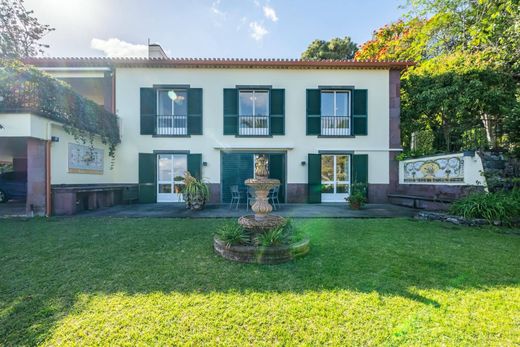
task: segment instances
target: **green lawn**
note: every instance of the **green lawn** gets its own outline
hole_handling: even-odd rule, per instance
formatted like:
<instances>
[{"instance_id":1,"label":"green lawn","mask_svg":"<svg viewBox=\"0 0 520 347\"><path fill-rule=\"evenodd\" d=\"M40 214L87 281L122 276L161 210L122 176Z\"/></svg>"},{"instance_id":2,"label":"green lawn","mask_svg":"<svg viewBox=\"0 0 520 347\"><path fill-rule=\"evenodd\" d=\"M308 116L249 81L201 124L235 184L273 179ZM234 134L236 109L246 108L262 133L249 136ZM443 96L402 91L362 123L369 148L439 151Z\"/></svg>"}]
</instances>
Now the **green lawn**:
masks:
<instances>
[{"instance_id":1,"label":"green lawn","mask_svg":"<svg viewBox=\"0 0 520 347\"><path fill-rule=\"evenodd\" d=\"M400 219L354 220L327 219L301 220L294 222L310 234L312 249L306 257L285 265L265 266L233 263L217 257L212 250L212 232L222 220L127 219L72 218L43 220L0 220L0 345L177 345L329 345L517 345L520 341L520 233L508 229L458 227L448 224Z\"/></svg>"}]
</instances>

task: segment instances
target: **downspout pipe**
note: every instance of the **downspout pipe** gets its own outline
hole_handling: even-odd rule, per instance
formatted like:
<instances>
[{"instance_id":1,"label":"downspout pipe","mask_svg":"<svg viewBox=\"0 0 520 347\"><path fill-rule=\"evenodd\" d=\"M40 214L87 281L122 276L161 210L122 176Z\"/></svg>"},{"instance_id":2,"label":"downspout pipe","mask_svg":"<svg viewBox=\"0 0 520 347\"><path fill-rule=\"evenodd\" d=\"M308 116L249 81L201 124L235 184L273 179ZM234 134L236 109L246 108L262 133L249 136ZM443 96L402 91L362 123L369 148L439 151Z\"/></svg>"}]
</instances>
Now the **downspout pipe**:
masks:
<instances>
[{"instance_id":1,"label":"downspout pipe","mask_svg":"<svg viewBox=\"0 0 520 347\"><path fill-rule=\"evenodd\" d=\"M47 138L45 146L45 178L46 203L45 206L45 216L50 217L52 213L52 201L51 196L52 192L51 187L51 155L52 133L52 128L53 122L49 122L47 125Z\"/></svg>"},{"instance_id":2,"label":"downspout pipe","mask_svg":"<svg viewBox=\"0 0 520 347\"><path fill-rule=\"evenodd\" d=\"M51 140L47 140L46 143L46 153L45 158L46 164L45 162L46 173L45 178L46 176L46 209L45 216L50 217L52 212L51 205Z\"/></svg>"}]
</instances>

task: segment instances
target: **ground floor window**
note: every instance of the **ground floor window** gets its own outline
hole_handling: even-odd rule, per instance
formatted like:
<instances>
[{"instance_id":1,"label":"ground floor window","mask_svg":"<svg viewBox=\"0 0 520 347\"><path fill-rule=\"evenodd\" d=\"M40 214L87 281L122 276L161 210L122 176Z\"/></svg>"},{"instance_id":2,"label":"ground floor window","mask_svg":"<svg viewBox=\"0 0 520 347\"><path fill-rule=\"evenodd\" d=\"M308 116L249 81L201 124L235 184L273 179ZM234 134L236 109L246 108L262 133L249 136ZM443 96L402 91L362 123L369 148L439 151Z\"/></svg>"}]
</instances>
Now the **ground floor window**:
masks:
<instances>
[{"instance_id":1,"label":"ground floor window","mask_svg":"<svg viewBox=\"0 0 520 347\"><path fill-rule=\"evenodd\" d=\"M187 154L159 154L157 157L157 202L180 202L184 200L182 194L184 186L184 174L187 170Z\"/></svg>"},{"instance_id":2,"label":"ground floor window","mask_svg":"<svg viewBox=\"0 0 520 347\"><path fill-rule=\"evenodd\" d=\"M351 179L350 170L350 155L344 154L335 155L331 154L323 154L321 157L321 182L322 186L321 191L321 198L323 202L343 202L345 198L349 196Z\"/></svg>"}]
</instances>

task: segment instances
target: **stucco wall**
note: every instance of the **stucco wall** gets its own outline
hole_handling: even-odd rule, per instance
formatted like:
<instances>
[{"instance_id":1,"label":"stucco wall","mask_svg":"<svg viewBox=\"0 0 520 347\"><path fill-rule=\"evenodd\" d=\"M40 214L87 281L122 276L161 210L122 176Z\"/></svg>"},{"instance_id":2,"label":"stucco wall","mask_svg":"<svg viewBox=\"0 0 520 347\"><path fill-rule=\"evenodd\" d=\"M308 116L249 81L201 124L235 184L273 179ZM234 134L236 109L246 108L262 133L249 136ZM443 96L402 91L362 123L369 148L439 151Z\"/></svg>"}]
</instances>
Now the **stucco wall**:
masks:
<instances>
[{"instance_id":1,"label":"stucco wall","mask_svg":"<svg viewBox=\"0 0 520 347\"><path fill-rule=\"evenodd\" d=\"M307 166L302 166L301 161L307 161L307 154L322 151L353 151L360 154L369 154L369 183L385 184L389 182L388 158L389 140L389 70L278 70L260 69L256 70L236 69L118 69L116 73L116 111L122 122L122 143L117 152L115 172L118 182L133 183L138 182L138 170L137 153L142 152L150 153L155 150L188 150L194 153L202 153L202 160L209 164L203 168L203 176L211 183L220 183L220 150L215 148L260 148L278 149L289 148L287 156L287 182L292 183L307 183ZM140 87L150 87L155 84L188 84L194 88L203 88L203 135L186 138L156 138L140 135ZM239 138L223 135L223 88L235 88L236 85L270 85L274 88L285 88L285 136L275 136L271 138ZM318 87L320 85L351 85L361 89L368 89L368 136L358 136L354 138L319 138L315 136L306 136L306 89Z\"/></svg>"},{"instance_id":2,"label":"stucco wall","mask_svg":"<svg viewBox=\"0 0 520 347\"><path fill-rule=\"evenodd\" d=\"M108 146L103 144L97 138L94 143L94 148L104 149L104 167L103 174L69 173L68 162L68 151L69 143L78 143L73 137L65 132L61 126L55 124L51 128L52 136L59 136L59 142L52 142L51 147L51 184L92 184L115 183L127 183L119 179L120 173L124 171L124 166L122 163L116 167L120 170L110 169L111 159L108 154Z\"/></svg>"}]
</instances>

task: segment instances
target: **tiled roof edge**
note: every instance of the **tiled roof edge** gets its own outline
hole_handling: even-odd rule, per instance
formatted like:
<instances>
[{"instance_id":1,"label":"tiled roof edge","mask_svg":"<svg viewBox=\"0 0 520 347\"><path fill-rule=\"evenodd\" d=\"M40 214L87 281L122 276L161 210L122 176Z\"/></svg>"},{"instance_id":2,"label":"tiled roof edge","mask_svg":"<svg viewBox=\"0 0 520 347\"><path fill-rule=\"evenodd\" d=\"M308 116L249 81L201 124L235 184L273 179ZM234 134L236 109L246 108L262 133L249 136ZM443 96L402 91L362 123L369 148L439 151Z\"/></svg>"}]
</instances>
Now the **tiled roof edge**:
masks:
<instances>
[{"instance_id":1,"label":"tiled roof edge","mask_svg":"<svg viewBox=\"0 0 520 347\"><path fill-rule=\"evenodd\" d=\"M42 67L124 67L175 68L267 68L286 68L290 69L299 68L305 69L322 68L326 69L361 68L396 69L400 70L415 65L410 61L365 60L313 60L291 59L262 59L240 58L130 58L86 57L33 57L23 59L24 63Z\"/></svg>"}]
</instances>

